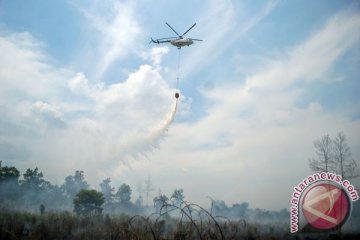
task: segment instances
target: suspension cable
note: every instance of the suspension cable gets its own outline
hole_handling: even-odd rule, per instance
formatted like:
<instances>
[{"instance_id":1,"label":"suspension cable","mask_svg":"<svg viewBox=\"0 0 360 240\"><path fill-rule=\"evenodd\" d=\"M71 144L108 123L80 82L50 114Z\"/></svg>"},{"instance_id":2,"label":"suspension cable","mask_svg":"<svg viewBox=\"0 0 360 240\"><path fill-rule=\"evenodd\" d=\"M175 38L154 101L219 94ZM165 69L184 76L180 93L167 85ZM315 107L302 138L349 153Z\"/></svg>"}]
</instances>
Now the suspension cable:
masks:
<instances>
[{"instance_id":1,"label":"suspension cable","mask_svg":"<svg viewBox=\"0 0 360 240\"><path fill-rule=\"evenodd\" d=\"M179 86L180 74L180 47L178 50L178 59L177 74L177 78L176 87L178 90Z\"/></svg>"}]
</instances>

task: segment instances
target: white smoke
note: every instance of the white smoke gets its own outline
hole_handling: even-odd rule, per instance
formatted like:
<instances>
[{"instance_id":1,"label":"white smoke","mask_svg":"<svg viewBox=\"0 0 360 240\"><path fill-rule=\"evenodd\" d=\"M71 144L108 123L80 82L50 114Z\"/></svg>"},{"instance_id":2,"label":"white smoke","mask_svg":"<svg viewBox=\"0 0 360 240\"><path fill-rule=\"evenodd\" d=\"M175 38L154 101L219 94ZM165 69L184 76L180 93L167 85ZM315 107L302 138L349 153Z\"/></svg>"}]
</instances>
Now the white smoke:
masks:
<instances>
[{"instance_id":1,"label":"white smoke","mask_svg":"<svg viewBox=\"0 0 360 240\"><path fill-rule=\"evenodd\" d=\"M1 73L0 81L1 85L0 94L2 101L0 108L2 114L1 123L3 132L0 141L1 159L16 162L19 167L24 169L34 166L49 174L54 182L58 182L75 169L81 169L93 178L94 183L99 178L108 173L109 169L121 168L121 165L133 162L134 157L142 157L159 147L160 142L174 118L177 110L177 102L168 93L175 91L163 77L163 70L155 64L160 64L160 57L167 52L166 48L152 51L148 59L156 65L143 64L123 78L114 83L98 82L81 72L75 73L69 70L58 70L50 64L39 60L43 59L40 49L24 49L24 46L32 46L32 39L25 38L20 34L16 41L12 38L0 35L0 49L7 54L1 56L16 56L10 59L6 58L0 59ZM13 66L21 66L14 72Z\"/></svg>"},{"instance_id":2,"label":"white smoke","mask_svg":"<svg viewBox=\"0 0 360 240\"><path fill-rule=\"evenodd\" d=\"M146 141L153 144L150 144L154 147L158 147L158 142L168 129L170 125L173 121L175 117L177 111L178 99L177 97L176 100L173 105L172 112L155 128L150 133L145 139L148 140Z\"/></svg>"},{"instance_id":3,"label":"white smoke","mask_svg":"<svg viewBox=\"0 0 360 240\"><path fill-rule=\"evenodd\" d=\"M160 142L164 137L175 117L177 110L178 103L178 99L176 99L173 105L170 113L155 127L149 130L149 132L142 135L136 134L130 139L127 140L125 144L122 144L122 148L127 149L126 154L129 154L136 159L142 156L148 158L148 153L152 152L154 149L158 149L160 146Z\"/></svg>"}]
</instances>

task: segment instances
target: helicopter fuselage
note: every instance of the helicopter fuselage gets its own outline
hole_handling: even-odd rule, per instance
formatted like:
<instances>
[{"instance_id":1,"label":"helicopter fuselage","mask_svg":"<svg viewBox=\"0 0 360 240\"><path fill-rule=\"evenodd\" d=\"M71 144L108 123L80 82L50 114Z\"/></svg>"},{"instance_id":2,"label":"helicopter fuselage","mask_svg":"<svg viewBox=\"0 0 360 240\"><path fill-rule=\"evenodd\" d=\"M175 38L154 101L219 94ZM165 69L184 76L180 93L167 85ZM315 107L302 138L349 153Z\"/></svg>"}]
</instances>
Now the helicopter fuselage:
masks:
<instances>
[{"instance_id":1,"label":"helicopter fuselage","mask_svg":"<svg viewBox=\"0 0 360 240\"><path fill-rule=\"evenodd\" d=\"M179 49L184 46L188 46L194 43L193 40L192 40L188 38L180 38L172 40L169 42L174 46L178 47Z\"/></svg>"}]
</instances>

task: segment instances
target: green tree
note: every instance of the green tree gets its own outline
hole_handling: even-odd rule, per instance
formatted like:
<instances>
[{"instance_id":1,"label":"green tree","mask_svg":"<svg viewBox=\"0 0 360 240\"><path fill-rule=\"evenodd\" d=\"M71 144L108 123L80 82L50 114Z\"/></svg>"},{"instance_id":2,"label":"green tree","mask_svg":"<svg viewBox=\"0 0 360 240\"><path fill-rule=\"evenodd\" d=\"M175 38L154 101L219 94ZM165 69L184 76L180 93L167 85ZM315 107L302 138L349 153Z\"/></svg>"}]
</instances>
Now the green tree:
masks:
<instances>
[{"instance_id":1,"label":"green tree","mask_svg":"<svg viewBox=\"0 0 360 240\"><path fill-rule=\"evenodd\" d=\"M20 180L22 195L22 204L23 206L32 207L38 207L41 200L44 196L46 196L47 191L51 186L50 182L46 181L43 177L43 173L39 171L37 167L33 170L32 171L29 167L23 175L23 178L24 179Z\"/></svg>"},{"instance_id":2,"label":"green tree","mask_svg":"<svg viewBox=\"0 0 360 240\"><path fill-rule=\"evenodd\" d=\"M124 183L119 188L115 196L119 203L124 206L128 206L132 203L130 201L131 199L131 195L132 191L129 185L128 185Z\"/></svg>"},{"instance_id":3,"label":"green tree","mask_svg":"<svg viewBox=\"0 0 360 240\"><path fill-rule=\"evenodd\" d=\"M105 203L111 203L113 200L114 195L113 193L115 188L110 185L111 179L109 178L105 179L100 183L101 192L103 193L105 199Z\"/></svg>"},{"instance_id":4,"label":"green tree","mask_svg":"<svg viewBox=\"0 0 360 240\"><path fill-rule=\"evenodd\" d=\"M8 182L10 181L17 182L20 175L20 172L14 167L10 167L6 166L2 167L0 163L0 183Z\"/></svg>"},{"instance_id":5,"label":"green tree","mask_svg":"<svg viewBox=\"0 0 360 240\"><path fill-rule=\"evenodd\" d=\"M181 206L182 202L183 204L184 198L183 189L175 189L171 197L171 199L174 205L177 206Z\"/></svg>"},{"instance_id":6,"label":"green tree","mask_svg":"<svg viewBox=\"0 0 360 240\"><path fill-rule=\"evenodd\" d=\"M106 178L108 179L104 179L100 184L101 191L103 194L105 202L104 205L104 210L107 211L112 211L114 206L114 193L113 193L115 188L110 185L111 180L109 179L111 178Z\"/></svg>"},{"instance_id":7,"label":"green tree","mask_svg":"<svg viewBox=\"0 0 360 240\"><path fill-rule=\"evenodd\" d=\"M18 180L20 175L20 172L15 167L1 166L1 160L0 163L0 206L5 206L9 207L9 205L14 205L16 200L18 199L20 192Z\"/></svg>"},{"instance_id":8,"label":"green tree","mask_svg":"<svg viewBox=\"0 0 360 240\"><path fill-rule=\"evenodd\" d=\"M249 205L249 203L248 202L244 202L240 204L236 203L232 205L231 210L230 212L234 214L237 218L238 217L246 218L247 216Z\"/></svg>"},{"instance_id":9,"label":"green tree","mask_svg":"<svg viewBox=\"0 0 360 240\"><path fill-rule=\"evenodd\" d=\"M43 174L41 171L40 173L37 167L33 170L32 171L29 167L23 175L23 180L20 181L22 186L26 189L29 190L37 191L45 189L49 184L49 182L43 179Z\"/></svg>"},{"instance_id":10,"label":"green tree","mask_svg":"<svg viewBox=\"0 0 360 240\"><path fill-rule=\"evenodd\" d=\"M223 200L213 200L212 203L212 209L214 214L217 215L226 216L228 214L229 210L229 208Z\"/></svg>"},{"instance_id":11,"label":"green tree","mask_svg":"<svg viewBox=\"0 0 360 240\"><path fill-rule=\"evenodd\" d=\"M68 176L65 178L65 182L61 187L61 188L67 196L71 199L73 199L78 192L83 189L87 189L89 188L89 184L85 181L84 176L84 172L82 171L76 170L74 176Z\"/></svg>"},{"instance_id":12,"label":"green tree","mask_svg":"<svg viewBox=\"0 0 360 240\"><path fill-rule=\"evenodd\" d=\"M98 191L94 190L82 189L75 197L73 201L74 207L74 212L78 215L80 215L101 214L102 210L103 210L102 206L104 202L104 197L102 193Z\"/></svg>"},{"instance_id":13,"label":"green tree","mask_svg":"<svg viewBox=\"0 0 360 240\"><path fill-rule=\"evenodd\" d=\"M158 196L153 199L154 205L154 209L155 207L156 212L160 212L161 208L167 204L169 199L168 198L166 195L162 194L159 193L159 196Z\"/></svg>"}]
</instances>

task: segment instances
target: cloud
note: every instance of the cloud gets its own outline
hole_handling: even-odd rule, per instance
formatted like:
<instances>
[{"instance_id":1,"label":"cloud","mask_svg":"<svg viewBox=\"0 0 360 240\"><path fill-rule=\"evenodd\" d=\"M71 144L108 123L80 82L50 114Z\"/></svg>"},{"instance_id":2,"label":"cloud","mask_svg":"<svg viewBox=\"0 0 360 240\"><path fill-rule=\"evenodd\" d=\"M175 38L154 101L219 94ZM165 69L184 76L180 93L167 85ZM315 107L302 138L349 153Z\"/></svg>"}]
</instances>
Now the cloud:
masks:
<instances>
[{"instance_id":1,"label":"cloud","mask_svg":"<svg viewBox=\"0 0 360 240\"><path fill-rule=\"evenodd\" d=\"M65 127L66 123L65 122L62 118L62 115L60 111L54 107L47 103L45 103L41 101L36 101L35 103L31 104L30 108L29 117L36 120L41 121L45 124L52 127L59 128Z\"/></svg>"},{"instance_id":2,"label":"cloud","mask_svg":"<svg viewBox=\"0 0 360 240\"><path fill-rule=\"evenodd\" d=\"M2 110L0 149L23 149L17 157L14 151L7 151L1 155L5 160L12 161L23 160L21 166L38 166L56 179L64 176L64 172L56 171L60 167L69 174L76 169L82 169L95 179L100 175L109 170L109 166L117 167L134 160L133 156L140 156L153 149L169 122L173 117L174 90L170 88L162 76L161 69L147 65L141 65L120 82L106 85L105 83L91 83L83 72L76 73L65 69L57 69L50 64L48 59L37 44L32 44L37 42L29 33L0 36L0 51L7 54L0 57L1 67L0 66L1 96L2 102L0 106ZM157 63L161 62L161 55L166 54L166 50L161 50L159 54L155 49L153 56ZM5 131L5 126L12 128ZM16 70L13 66L19 66Z\"/></svg>"},{"instance_id":3,"label":"cloud","mask_svg":"<svg viewBox=\"0 0 360 240\"><path fill-rule=\"evenodd\" d=\"M285 87L297 81L312 81L321 79L324 81L324 74L331 68L335 61L356 44L359 40L360 34L353 30L360 27L360 18L358 14L353 14L348 11L344 11L329 20L324 28L312 35L310 39L288 53L284 59L276 61L268 65L268 70L247 79L247 88L256 87L268 87L272 86L281 87Z\"/></svg>"},{"instance_id":4,"label":"cloud","mask_svg":"<svg viewBox=\"0 0 360 240\"><path fill-rule=\"evenodd\" d=\"M0 75L2 84L2 88L0 90L0 95L2 98L13 99L18 99L20 95L27 98L35 98L39 96L50 98L54 95L54 89L61 86L61 80L56 73L59 72L65 76L69 73L62 69L55 69L47 63L52 60L40 51L41 42L32 37L28 32L21 33L10 33L0 38L0 47L2 53L0 59L1 70ZM16 71L14 68L16 65Z\"/></svg>"},{"instance_id":5,"label":"cloud","mask_svg":"<svg viewBox=\"0 0 360 240\"><path fill-rule=\"evenodd\" d=\"M169 75L162 59L170 51L167 46L151 48L147 51L139 51L142 45L137 43L143 32L136 15L136 4L128 2L98 1L89 6L79 5L92 29L84 34L90 38L80 53L79 62L90 62L90 71L73 66L73 70L55 67L44 50L41 42L28 33L0 34L0 110L2 114L0 121L0 157L22 169L37 166L47 174L46 178L61 184L65 176L71 174L77 169L84 170L88 181L95 187L104 177L112 177L114 184L124 180L131 185L151 175L153 183L168 194L175 188L184 188L188 200L207 206L206 196L224 200L230 203L249 201L253 207L279 208L287 206L292 187L309 173L307 161L314 154L312 141L326 133L333 135L340 130L344 131L354 152L359 151L360 121L350 117L359 103L329 110L316 100L307 101L299 107L298 103L313 83L330 84L333 80L330 74L339 60L359 45L359 13L343 11L333 17L321 28L315 29L307 39L261 64L245 80L231 83L225 80L227 73L215 80L223 84L200 92L202 102L194 95L195 108L189 108L192 99L181 96L178 110L198 114L196 120L190 118L175 122L166 133L166 140L162 141L164 128L173 117L174 91L163 76ZM200 47L194 46L183 55L182 71L186 74L193 73L213 62L228 50L236 52L239 39L267 17L277 5L277 1L271 1L259 7L257 14L252 11L243 17L246 8L231 1L211 1L204 10L191 37L205 38ZM136 62L126 76L106 81L105 76L118 61L127 58L131 52L149 63ZM162 149L153 151L160 140ZM151 151L147 158L142 156ZM192 94L194 90L184 89ZM233 67L239 62L231 62ZM193 112L201 108L201 113ZM220 73L223 66L218 66Z\"/></svg>"},{"instance_id":6,"label":"cloud","mask_svg":"<svg viewBox=\"0 0 360 240\"><path fill-rule=\"evenodd\" d=\"M153 47L148 51L143 54L143 57L146 61L146 59L150 59L152 63L152 65L159 67L160 67L161 61L164 55L165 55L169 52L169 48L167 46L164 46L160 47Z\"/></svg>"},{"instance_id":7,"label":"cloud","mask_svg":"<svg viewBox=\"0 0 360 240\"><path fill-rule=\"evenodd\" d=\"M324 109L320 102L311 101L304 106L298 106L297 103L314 81L327 85L332 82L329 73L339 59L359 45L359 26L360 15L355 12L343 11L330 18L323 27L318 29L301 43L269 62L252 75L247 77L244 84L229 84L202 93L208 102L213 103L203 110L207 113L197 121L189 123L177 123L172 126L167 140L162 146L162 151L154 153L153 159L157 162L156 167L151 164L144 163L135 169L139 176L149 171L153 173L153 179L156 184L162 184L164 192L170 192L174 185L183 187L185 192L204 205L208 204L205 196L209 195L216 199L223 199L230 203L249 201L255 207L263 207L271 209L278 209L288 205L288 200L294 185L310 173L307 160L314 155L313 141L325 134L335 135L339 131L343 131L351 140L351 149L356 152L359 148L360 120L349 117L348 111L359 111L351 106L344 106L340 109L332 110ZM194 177L184 177L182 169L189 169ZM166 183L167 179L171 179L171 183ZM130 173L126 175L131 180ZM166 175L168 168L171 172ZM171 155L171 162L167 161Z\"/></svg>"},{"instance_id":8,"label":"cloud","mask_svg":"<svg viewBox=\"0 0 360 240\"><path fill-rule=\"evenodd\" d=\"M83 95L91 95L91 91L88 80L84 74L85 73L79 72L78 72L75 77L72 78L68 83L68 85L71 91L76 94Z\"/></svg>"},{"instance_id":9,"label":"cloud","mask_svg":"<svg viewBox=\"0 0 360 240\"><path fill-rule=\"evenodd\" d=\"M209 5L199 17L197 33L198 38L202 39L205 41L198 43L200 46L192 48L191 53L186 54L183 58L188 60L182 64L182 70L184 77L191 72L198 71L204 67L213 60L217 58L236 43L242 36L252 29L265 18L266 18L277 5L278 1L269 1L260 8L260 10L248 18L243 18L243 14L239 14L239 4L232 1L210 1ZM200 59L207 59L207 61L203 61ZM240 10L247 11L242 9Z\"/></svg>"},{"instance_id":10,"label":"cloud","mask_svg":"<svg viewBox=\"0 0 360 240\"><path fill-rule=\"evenodd\" d=\"M137 53L135 48L137 40L141 32L141 28L137 22L134 11L136 6L133 1L106 1L105 5L102 1L94 1L96 2L89 6L85 5L80 5L79 7L95 32L91 31L88 33L90 38L96 39L96 49L93 45L89 46L89 51L95 51L96 53L94 59L97 62L95 68L95 79L102 80L102 76L115 61L126 56L130 53Z\"/></svg>"}]
</instances>

